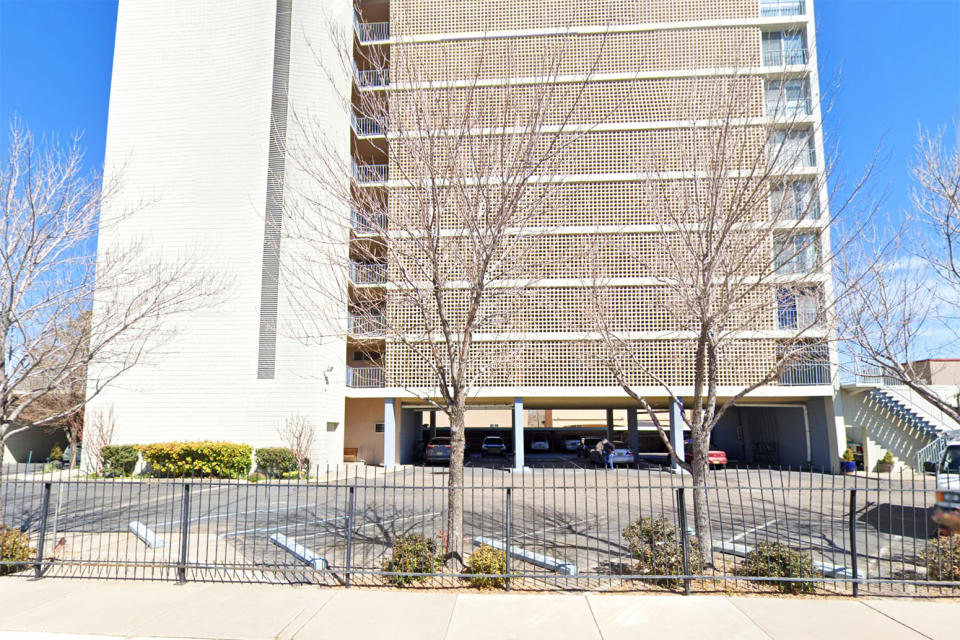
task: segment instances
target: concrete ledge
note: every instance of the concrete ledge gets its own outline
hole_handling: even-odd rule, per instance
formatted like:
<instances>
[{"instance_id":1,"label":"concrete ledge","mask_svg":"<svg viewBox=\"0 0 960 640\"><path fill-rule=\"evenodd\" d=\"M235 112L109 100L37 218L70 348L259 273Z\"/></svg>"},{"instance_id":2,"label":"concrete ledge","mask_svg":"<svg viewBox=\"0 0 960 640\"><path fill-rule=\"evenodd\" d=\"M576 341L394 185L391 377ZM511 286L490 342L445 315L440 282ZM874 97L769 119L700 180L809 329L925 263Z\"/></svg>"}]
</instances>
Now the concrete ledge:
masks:
<instances>
[{"instance_id":1,"label":"concrete ledge","mask_svg":"<svg viewBox=\"0 0 960 640\"><path fill-rule=\"evenodd\" d=\"M160 548L165 546L165 540L159 536L145 525L138 521L133 521L129 523L129 530L150 548Z\"/></svg>"},{"instance_id":2,"label":"concrete ledge","mask_svg":"<svg viewBox=\"0 0 960 640\"><path fill-rule=\"evenodd\" d=\"M564 575L571 576L577 575L578 569L576 565L564 562L555 558L534 552L528 551L520 547L512 546L507 550L504 542L483 537L478 537L473 539L473 545L478 546L485 545L502 551L506 551L510 556Z\"/></svg>"},{"instance_id":3,"label":"concrete ledge","mask_svg":"<svg viewBox=\"0 0 960 640\"><path fill-rule=\"evenodd\" d=\"M319 556L311 550L280 533L277 533L270 536L270 541L279 547L286 551L305 564L311 567L316 571L324 571L328 569L328 564L325 558Z\"/></svg>"}]
</instances>

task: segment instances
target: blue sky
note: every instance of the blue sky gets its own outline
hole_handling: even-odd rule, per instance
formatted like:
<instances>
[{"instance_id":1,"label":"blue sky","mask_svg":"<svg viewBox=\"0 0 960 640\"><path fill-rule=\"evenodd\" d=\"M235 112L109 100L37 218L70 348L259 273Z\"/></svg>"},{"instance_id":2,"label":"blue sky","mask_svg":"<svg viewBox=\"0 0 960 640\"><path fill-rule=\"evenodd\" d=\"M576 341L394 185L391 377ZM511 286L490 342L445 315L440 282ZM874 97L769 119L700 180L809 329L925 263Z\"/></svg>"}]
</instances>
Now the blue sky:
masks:
<instances>
[{"instance_id":1,"label":"blue sky","mask_svg":"<svg viewBox=\"0 0 960 640\"><path fill-rule=\"evenodd\" d=\"M838 146L841 173L852 178L860 174L882 139L886 160L873 185L876 192L888 192L886 204L894 213L906 207L909 190L908 167L913 151L918 126L938 127L960 118L960 0L820 0L815 3L822 84L840 82L826 124L828 146ZM113 0L0 0L0 121L4 126L16 112L35 132L64 136L83 131L89 167L98 168L102 165L117 5Z\"/></svg>"}]
</instances>

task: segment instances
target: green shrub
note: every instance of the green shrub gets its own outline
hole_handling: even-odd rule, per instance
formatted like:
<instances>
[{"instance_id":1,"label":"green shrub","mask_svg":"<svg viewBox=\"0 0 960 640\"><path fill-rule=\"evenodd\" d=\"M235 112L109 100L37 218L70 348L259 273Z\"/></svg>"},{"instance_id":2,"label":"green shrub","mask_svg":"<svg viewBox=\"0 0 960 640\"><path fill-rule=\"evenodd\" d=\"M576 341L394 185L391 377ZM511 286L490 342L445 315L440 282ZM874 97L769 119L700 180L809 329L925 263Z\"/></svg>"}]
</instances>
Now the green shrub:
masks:
<instances>
[{"instance_id":1,"label":"green shrub","mask_svg":"<svg viewBox=\"0 0 960 640\"><path fill-rule=\"evenodd\" d=\"M292 451L286 448L278 447L261 448L256 450L256 460L259 471L271 477L278 478L287 473L296 472L297 468L296 462Z\"/></svg>"},{"instance_id":2,"label":"green shrub","mask_svg":"<svg viewBox=\"0 0 960 640\"><path fill-rule=\"evenodd\" d=\"M928 543L923 553L923 562L927 570L927 576L930 580L943 581L960 581L960 535L950 535L937 538Z\"/></svg>"},{"instance_id":3,"label":"green shrub","mask_svg":"<svg viewBox=\"0 0 960 640\"><path fill-rule=\"evenodd\" d=\"M811 559L800 551L778 543L758 543L754 549L748 553L736 572L738 575L756 577L793 578L818 578L822 575L814 569ZM811 582L775 581L760 581L775 586L780 592L797 594L814 592L816 584Z\"/></svg>"},{"instance_id":4,"label":"green shrub","mask_svg":"<svg viewBox=\"0 0 960 640\"><path fill-rule=\"evenodd\" d=\"M683 550L683 540L681 530L666 519L641 518L631 524L623 531L623 535L635 559L639 561L635 568L636 573L643 575L684 575ZM700 543L695 537L688 536L688 561L691 575L703 573L704 559ZM654 581L662 586L675 587L682 584L683 580L679 578L664 578Z\"/></svg>"},{"instance_id":5,"label":"green shrub","mask_svg":"<svg viewBox=\"0 0 960 640\"><path fill-rule=\"evenodd\" d=\"M257 472L256 473L252 473L247 476L247 481L251 483L256 483L262 481L267 480L267 476L261 473Z\"/></svg>"},{"instance_id":6,"label":"green shrub","mask_svg":"<svg viewBox=\"0 0 960 640\"><path fill-rule=\"evenodd\" d=\"M19 530L11 528L6 525L0 525L0 562L26 562L36 551L30 547L29 535ZM16 565L0 564L0 576L20 571L25 567Z\"/></svg>"},{"instance_id":7,"label":"green shrub","mask_svg":"<svg viewBox=\"0 0 960 640\"><path fill-rule=\"evenodd\" d=\"M891 452L888 450L880 460L880 464L890 465L894 464L894 458Z\"/></svg>"},{"instance_id":8,"label":"green shrub","mask_svg":"<svg viewBox=\"0 0 960 640\"><path fill-rule=\"evenodd\" d=\"M59 445L60 444L54 444L50 451L48 457L48 461L58 463L62 461L63 455L63 451Z\"/></svg>"},{"instance_id":9,"label":"green shrub","mask_svg":"<svg viewBox=\"0 0 960 640\"><path fill-rule=\"evenodd\" d=\"M842 462L855 462L854 452L849 448L847 448L842 455Z\"/></svg>"},{"instance_id":10,"label":"green shrub","mask_svg":"<svg viewBox=\"0 0 960 640\"><path fill-rule=\"evenodd\" d=\"M474 587L482 589L489 588L504 588L507 580L503 577L488 577L492 576L505 576L507 571L507 558L505 552L483 544L471 554L467 563L466 572L478 576L469 578L469 584Z\"/></svg>"},{"instance_id":11,"label":"green shrub","mask_svg":"<svg viewBox=\"0 0 960 640\"><path fill-rule=\"evenodd\" d=\"M443 554L442 550L436 541L418 534L410 534L396 537L391 555L384 563L384 571L391 572L417 573L430 574L438 572L441 568L443 563ZM403 586L426 580L426 576L388 575L388 581L398 586Z\"/></svg>"},{"instance_id":12,"label":"green shrub","mask_svg":"<svg viewBox=\"0 0 960 640\"><path fill-rule=\"evenodd\" d=\"M106 445L102 447L101 453L103 466L103 472L105 476L129 476L133 474L139 459L139 452L137 447L133 445Z\"/></svg>"},{"instance_id":13,"label":"green shrub","mask_svg":"<svg viewBox=\"0 0 960 640\"><path fill-rule=\"evenodd\" d=\"M138 447L146 463L150 464L154 472L160 475L176 477L191 476L209 476L226 478L239 477L247 474L250 468L252 449L249 445L224 442L201 441L197 442L175 442L151 444Z\"/></svg>"}]
</instances>

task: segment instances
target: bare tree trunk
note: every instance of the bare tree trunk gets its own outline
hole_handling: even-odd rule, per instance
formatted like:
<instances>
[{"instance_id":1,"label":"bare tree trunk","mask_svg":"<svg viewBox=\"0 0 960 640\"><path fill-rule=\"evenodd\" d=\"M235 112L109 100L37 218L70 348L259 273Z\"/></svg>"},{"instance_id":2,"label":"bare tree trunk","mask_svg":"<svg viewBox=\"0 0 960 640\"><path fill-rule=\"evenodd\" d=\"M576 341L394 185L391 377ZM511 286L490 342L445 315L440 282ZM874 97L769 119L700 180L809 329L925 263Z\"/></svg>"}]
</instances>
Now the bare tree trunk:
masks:
<instances>
[{"instance_id":1,"label":"bare tree trunk","mask_svg":"<svg viewBox=\"0 0 960 640\"><path fill-rule=\"evenodd\" d=\"M465 456L465 408L462 401L458 401L450 412L451 450L449 467L448 494L448 561L454 564L463 564L463 507L464 481L463 464Z\"/></svg>"},{"instance_id":2,"label":"bare tree trunk","mask_svg":"<svg viewBox=\"0 0 960 640\"><path fill-rule=\"evenodd\" d=\"M70 449L68 465L69 470L72 471L76 468L78 439L76 434L72 428L68 427L65 431L67 436L68 444L69 449Z\"/></svg>"},{"instance_id":3,"label":"bare tree trunk","mask_svg":"<svg viewBox=\"0 0 960 640\"><path fill-rule=\"evenodd\" d=\"M692 450L692 459L690 463L690 470L693 483L694 528L696 536L704 553L704 558L708 566L712 564L710 560L710 554L712 547L706 484L708 476L708 458L705 451L701 451L702 447L694 446ZM694 437L695 441L699 438Z\"/></svg>"}]
</instances>

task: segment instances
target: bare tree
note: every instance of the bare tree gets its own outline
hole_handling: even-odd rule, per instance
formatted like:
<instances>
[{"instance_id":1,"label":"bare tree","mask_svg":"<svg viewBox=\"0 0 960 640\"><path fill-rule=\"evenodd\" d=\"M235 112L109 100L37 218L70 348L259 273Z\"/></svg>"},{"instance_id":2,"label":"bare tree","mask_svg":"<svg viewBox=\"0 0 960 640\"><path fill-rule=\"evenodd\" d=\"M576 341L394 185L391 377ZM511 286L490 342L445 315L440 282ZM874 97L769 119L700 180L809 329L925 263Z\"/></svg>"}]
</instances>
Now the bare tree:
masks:
<instances>
[{"instance_id":1,"label":"bare tree","mask_svg":"<svg viewBox=\"0 0 960 640\"><path fill-rule=\"evenodd\" d=\"M933 389L923 360L940 355L956 356L960 337L960 178L960 152L954 127L951 141L946 129L935 133L920 131L916 159L912 172L915 184L912 196L912 207L903 226L899 227L887 242L878 242L874 236L867 237L843 264L837 282L848 292L838 313L845 350L853 361L855 373L877 380L883 379L908 386L960 426L960 399L942 396Z\"/></svg>"},{"instance_id":2,"label":"bare tree","mask_svg":"<svg viewBox=\"0 0 960 640\"><path fill-rule=\"evenodd\" d=\"M114 408L111 404L107 407L101 407L90 412L89 419L89 424L85 434L84 446L86 458L93 473L102 474L103 470L103 448L113 443L117 428L117 421Z\"/></svg>"},{"instance_id":3,"label":"bare tree","mask_svg":"<svg viewBox=\"0 0 960 640\"><path fill-rule=\"evenodd\" d=\"M696 81L690 105L698 105L698 112L674 132L664 156L651 158L636 171L650 175L643 208L649 215L649 229L621 255L623 262L634 265L650 284L637 289L646 309L657 311L638 324L636 312L623 306L623 290L601 272L594 277L593 313L601 345L597 354L622 388L650 417L675 463L691 474L694 485L702 488L708 476L708 450L712 431L727 411L748 394L766 384L831 384L832 312L835 303L829 274L836 254L847 243L829 238L829 226L851 201L837 202L829 213L826 179L821 167L816 92L803 77L738 74ZM690 431L690 454L674 449L651 397L664 398L683 404L682 425ZM697 536L709 548L709 524L705 491L693 492ZM847 198L859 192L864 177Z\"/></svg>"},{"instance_id":4,"label":"bare tree","mask_svg":"<svg viewBox=\"0 0 960 640\"><path fill-rule=\"evenodd\" d=\"M566 158L589 129L583 95L590 80L557 82L573 43L560 39L544 52L537 69L521 69L509 54L485 55L482 43L473 43L479 53L467 63L450 62L437 47L398 42L385 55L383 48L362 48L353 91L343 96L344 108L353 114L356 140L347 159L327 135L324 124L298 115L295 126L303 143L289 153L324 196L304 196L288 208L290 234L305 248L286 264L285 277L305 294L299 295L302 338L309 340L345 333L372 366L353 370L352 385L402 387L448 417L451 430L447 529L450 558L459 562L463 551L463 463L465 452L464 422L468 399L485 385L509 386L519 384L518 350L527 286L551 273L558 257L536 250L551 224L551 198ZM347 69L355 64L352 33L341 48ZM513 82L518 75L538 78L538 82Z\"/></svg>"},{"instance_id":5,"label":"bare tree","mask_svg":"<svg viewBox=\"0 0 960 640\"><path fill-rule=\"evenodd\" d=\"M162 321L169 316L214 303L224 286L224 278L196 271L190 256L166 257L135 239L120 243L97 242L97 233L136 214L136 207L124 212L114 211L108 223L100 219L102 207L118 194L119 178L104 183L98 175L85 173L78 139L65 148L53 143L39 145L19 121L12 122L9 149L0 172L0 205L3 211L0 248L0 452L9 437L26 430L54 424L78 412L116 378L140 362L171 335L175 327Z\"/></svg>"},{"instance_id":6,"label":"bare tree","mask_svg":"<svg viewBox=\"0 0 960 640\"><path fill-rule=\"evenodd\" d=\"M292 453L296 461L298 473L302 478L309 474L308 463L308 457L315 438L315 430L313 425L305 416L297 414L287 418L282 425L277 428L282 441Z\"/></svg>"}]
</instances>

